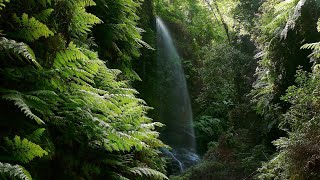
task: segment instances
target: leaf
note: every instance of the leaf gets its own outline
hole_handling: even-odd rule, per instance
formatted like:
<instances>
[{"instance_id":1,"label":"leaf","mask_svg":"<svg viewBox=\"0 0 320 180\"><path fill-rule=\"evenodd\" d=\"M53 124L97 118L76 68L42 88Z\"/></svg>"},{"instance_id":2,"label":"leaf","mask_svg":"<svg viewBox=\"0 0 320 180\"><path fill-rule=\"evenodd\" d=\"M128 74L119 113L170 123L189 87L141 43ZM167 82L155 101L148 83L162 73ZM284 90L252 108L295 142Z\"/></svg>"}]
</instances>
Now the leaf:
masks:
<instances>
[{"instance_id":1,"label":"leaf","mask_svg":"<svg viewBox=\"0 0 320 180\"><path fill-rule=\"evenodd\" d=\"M22 166L18 165L12 165L8 163L4 163L0 162L0 174L1 174L7 175L13 178L15 177L20 179L23 180L32 180L31 176L28 171L23 168Z\"/></svg>"},{"instance_id":2,"label":"leaf","mask_svg":"<svg viewBox=\"0 0 320 180\"><path fill-rule=\"evenodd\" d=\"M40 64L36 61L36 58L33 51L32 50L27 44L21 42L19 43L13 40L10 40L4 37L0 37L0 49L1 51L5 51L14 55L20 59L20 55L21 56L26 59L31 63L35 65L36 67L41 68L42 68Z\"/></svg>"},{"instance_id":3,"label":"leaf","mask_svg":"<svg viewBox=\"0 0 320 180\"><path fill-rule=\"evenodd\" d=\"M133 167L135 168L131 168L130 171L135 174L137 174L142 177L144 176L151 177L155 177L161 179L168 179L168 177L167 177L162 173L158 171L148 168L142 167Z\"/></svg>"}]
</instances>

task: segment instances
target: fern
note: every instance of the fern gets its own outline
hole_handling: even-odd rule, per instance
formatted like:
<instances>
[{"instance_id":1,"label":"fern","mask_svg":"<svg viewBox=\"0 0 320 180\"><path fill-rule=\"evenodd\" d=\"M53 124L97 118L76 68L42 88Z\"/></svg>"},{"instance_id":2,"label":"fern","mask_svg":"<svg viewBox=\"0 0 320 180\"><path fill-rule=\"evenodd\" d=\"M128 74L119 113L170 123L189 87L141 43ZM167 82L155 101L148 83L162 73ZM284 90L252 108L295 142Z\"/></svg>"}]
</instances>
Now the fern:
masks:
<instances>
[{"instance_id":1,"label":"fern","mask_svg":"<svg viewBox=\"0 0 320 180\"><path fill-rule=\"evenodd\" d=\"M130 171L134 174L136 174L140 176L154 177L160 179L168 179L164 174L160 172L149 168L141 167L133 167L135 168L131 168Z\"/></svg>"},{"instance_id":2,"label":"fern","mask_svg":"<svg viewBox=\"0 0 320 180\"><path fill-rule=\"evenodd\" d=\"M18 165L12 165L8 163L4 163L0 162L0 175L7 175L11 177L12 178L18 178L22 180L32 180L31 176L28 171L23 168L22 166Z\"/></svg>"},{"instance_id":3,"label":"fern","mask_svg":"<svg viewBox=\"0 0 320 180\"><path fill-rule=\"evenodd\" d=\"M80 7L77 8L72 19L70 26L70 28L69 28L73 36L74 35L76 37L84 35L88 33L93 26L93 25L98 24L102 22L99 18L94 15L90 13L87 13L84 7L85 6L90 5L94 5L96 4L92 1L91 0L87 1L80 1L79 3Z\"/></svg>"},{"instance_id":4,"label":"fern","mask_svg":"<svg viewBox=\"0 0 320 180\"><path fill-rule=\"evenodd\" d=\"M31 141L36 143L41 141L41 138L43 134L46 129L44 128L40 128L36 130L31 134L25 137L30 140L31 140Z\"/></svg>"},{"instance_id":5,"label":"fern","mask_svg":"<svg viewBox=\"0 0 320 180\"><path fill-rule=\"evenodd\" d=\"M0 0L0 11L7 6L6 5L5 3L9 3L11 1L9 0Z\"/></svg>"},{"instance_id":6,"label":"fern","mask_svg":"<svg viewBox=\"0 0 320 180\"><path fill-rule=\"evenodd\" d=\"M305 44L300 48L303 49L309 49L314 51L308 56L312 58L319 59L320 57L320 42L318 42L314 43ZM320 31L320 18L317 23L317 27L319 33Z\"/></svg>"},{"instance_id":7,"label":"fern","mask_svg":"<svg viewBox=\"0 0 320 180\"><path fill-rule=\"evenodd\" d=\"M19 29L15 35L17 37L24 39L28 41L33 41L38 39L41 37L48 37L54 35L54 33L44 24L39 21L33 17L29 18L29 16L25 13L23 13L21 18L19 18L15 13L13 16L14 21L18 24L19 28Z\"/></svg>"},{"instance_id":8,"label":"fern","mask_svg":"<svg viewBox=\"0 0 320 180\"><path fill-rule=\"evenodd\" d=\"M94 6L97 4L92 0L77 0L75 1L79 4L76 4L80 7L84 7L83 8L90 6Z\"/></svg>"},{"instance_id":9,"label":"fern","mask_svg":"<svg viewBox=\"0 0 320 180\"><path fill-rule=\"evenodd\" d=\"M142 47L144 47L151 50L156 50L152 47L147 43L141 39L139 38L135 38L135 41Z\"/></svg>"},{"instance_id":10,"label":"fern","mask_svg":"<svg viewBox=\"0 0 320 180\"><path fill-rule=\"evenodd\" d=\"M15 136L13 140L8 139L10 138L5 138L5 140L8 146L11 148L13 156L16 160L21 162L23 163L27 163L34 159L36 157L43 157L44 155L48 155L48 152L44 150L38 145L26 139L25 138L21 140L22 139L18 136Z\"/></svg>"},{"instance_id":11,"label":"fern","mask_svg":"<svg viewBox=\"0 0 320 180\"><path fill-rule=\"evenodd\" d=\"M45 124L43 120L33 113L30 108L35 108L35 106L31 106L31 104L27 102L32 98L40 103L45 103L40 99L35 96L30 96L32 95L26 96L26 95L14 90L1 90L0 92L6 93L0 97L3 97L1 98L9 101L13 101L15 105L19 107L22 112L28 117L34 120L39 124ZM36 109L39 110L41 109Z\"/></svg>"},{"instance_id":12,"label":"fern","mask_svg":"<svg viewBox=\"0 0 320 180\"><path fill-rule=\"evenodd\" d=\"M286 39L288 31L292 29L294 29L296 22L301 15L301 10L304 5L306 2L306 0L301 0L299 1L295 4L295 5L291 14L290 14L286 24L284 28L281 33L281 35L284 39L285 37ZM283 10L278 10L278 12L281 11ZM283 3L287 2L285 1L283 2L282 3ZM280 6L281 4L281 3L279 4Z\"/></svg>"},{"instance_id":13,"label":"fern","mask_svg":"<svg viewBox=\"0 0 320 180\"><path fill-rule=\"evenodd\" d=\"M13 40L10 40L4 37L0 37L0 51L4 51L16 56L17 58L21 59L20 56L21 56L26 59L31 63L38 67L39 68L41 68L41 66L36 60L36 58L33 51L32 50L27 44L21 42L19 43Z\"/></svg>"},{"instance_id":14,"label":"fern","mask_svg":"<svg viewBox=\"0 0 320 180\"><path fill-rule=\"evenodd\" d=\"M54 60L54 67L57 68L69 65L72 64L69 62L79 59L88 59L80 50L80 49L76 47L77 46L72 43L74 42L70 42L68 48L61 50L56 53L56 57Z\"/></svg>"},{"instance_id":15,"label":"fern","mask_svg":"<svg viewBox=\"0 0 320 180\"><path fill-rule=\"evenodd\" d=\"M86 13L86 7L96 5L94 0L41 0L37 1L31 0L26 9L22 8L23 1L15 1L14 8L8 8L8 14L13 14L14 21L3 33L12 39L21 39L31 43L34 53L25 46L23 50L15 50L12 45L7 48L1 47L1 57L19 56L31 63L37 59L41 60L42 69L26 66L18 66L11 62L4 62L5 67L0 67L0 72L3 77L3 86L0 90L2 99L13 102L26 116L41 125L45 122L49 129L52 136L42 137L45 129L41 128L36 130L24 139L16 136L12 139L5 138L8 148L8 152L13 154L13 159L25 163L34 169L38 164L35 158L46 156L54 145L57 155L51 158L59 157L65 166L71 167L66 171L69 177L88 179L94 177L101 178L108 174L124 178L135 173L139 176L164 178L165 176L152 168L164 170L162 163L153 162L158 156L157 148L165 145L158 139L159 135L154 129L161 123L154 123L146 115L149 108L144 101L135 96L138 92L130 88L127 81L120 81L117 77L122 71L107 68L104 61L100 60L97 53L89 49L94 43L89 33L94 25L103 22L93 14ZM126 60L130 59L129 54L138 54L138 47L147 46L141 39L140 30L136 28L137 18L136 11L139 4L134 0L124 1L120 0L113 3L122 5L119 21L115 23L121 35L119 41L130 41L131 45L123 56ZM28 129L36 129L34 122L25 121L24 124L31 125L26 129L16 129L28 135ZM132 166L143 166L147 164L151 166L129 171ZM40 178L42 174L35 169L36 176ZM78 172L76 176L69 171L72 169ZM83 158L83 152L93 152L85 154L89 157ZM146 157L139 158L138 154L146 154ZM1 17L1 24L7 21ZM27 13L34 12L32 16L25 13L27 9ZM63 148L71 148L66 153ZM74 147L82 147L79 151ZM113 37L118 38L114 32ZM129 20L125 15L130 15ZM124 29L120 28L125 23ZM8 28L11 32L6 32ZM46 143L46 147L41 146Z\"/></svg>"},{"instance_id":16,"label":"fern","mask_svg":"<svg viewBox=\"0 0 320 180\"><path fill-rule=\"evenodd\" d=\"M296 22L301 15L301 9L304 5L306 1L307 0L287 0L279 3L274 6L274 10L275 16L273 20L264 28L272 34L279 34L281 37L286 38L289 30L294 29L295 25Z\"/></svg>"},{"instance_id":17,"label":"fern","mask_svg":"<svg viewBox=\"0 0 320 180\"><path fill-rule=\"evenodd\" d=\"M40 4L44 7L47 7L47 5L51 5L52 4L52 0L38 0Z\"/></svg>"},{"instance_id":18,"label":"fern","mask_svg":"<svg viewBox=\"0 0 320 180\"><path fill-rule=\"evenodd\" d=\"M55 9L49 8L47 9L46 9L35 15L35 18L40 21L43 22L47 22L48 20L48 19L54 10Z\"/></svg>"}]
</instances>

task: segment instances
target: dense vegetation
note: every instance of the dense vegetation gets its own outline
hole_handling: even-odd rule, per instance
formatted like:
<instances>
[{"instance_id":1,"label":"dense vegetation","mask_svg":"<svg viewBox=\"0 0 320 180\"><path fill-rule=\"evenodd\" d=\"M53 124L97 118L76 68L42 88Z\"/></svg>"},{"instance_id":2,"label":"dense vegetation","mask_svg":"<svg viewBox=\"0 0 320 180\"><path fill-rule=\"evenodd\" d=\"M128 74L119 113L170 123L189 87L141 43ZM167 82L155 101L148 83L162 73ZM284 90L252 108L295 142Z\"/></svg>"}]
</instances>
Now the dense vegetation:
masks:
<instances>
[{"instance_id":1,"label":"dense vegetation","mask_svg":"<svg viewBox=\"0 0 320 180\"><path fill-rule=\"evenodd\" d=\"M276 179L320 179L320 65L320 0L86 0L0 0L0 179L169 179L200 179L205 180L224 179L228 180L249 179L271 180ZM164 90L157 90L157 71L156 16L160 16L168 26L182 60L192 103L197 144L197 151L202 158L200 163L173 177L172 165L164 157L160 150L169 147L160 140L163 124L159 122L159 103L157 99Z\"/></svg>"},{"instance_id":2,"label":"dense vegetation","mask_svg":"<svg viewBox=\"0 0 320 180\"><path fill-rule=\"evenodd\" d=\"M145 116L149 108L142 99L135 97L137 91L131 88L125 78L117 78L121 71L114 69L110 69L106 66L107 56L101 53L104 59L100 59L96 50L110 52L114 58L122 59L124 63L139 54L138 48L142 42L139 30L136 26L137 22L136 12L140 1L108 1L76 0L8 1L1 1L1 15L0 19L1 29L0 47L1 51L1 82L1 124L0 175L2 179L18 178L23 179L95 179L131 179L148 178L165 179L164 161L159 157L158 147L166 146L157 138L158 134L153 128L162 125ZM113 51L99 43L95 44L94 37L100 38L100 31L113 26L112 38L105 39L117 52ZM103 15L112 6L124 14L115 13L113 19L109 14ZM98 6L89 10L93 13L87 13L87 7ZM96 27L95 32L91 29L97 24L104 24Z\"/></svg>"},{"instance_id":3,"label":"dense vegetation","mask_svg":"<svg viewBox=\"0 0 320 180\"><path fill-rule=\"evenodd\" d=\"M188 0L162 1L158 0L155 4L156 11L169 25L183 59L191 95L193 100L194 118L194 125L197 136L198 152L203 155L202 162L179 176L172 177L172 179L319 179L319 165L318 118L317 95L319 47L320 35L317 31L320 3L316 0L266 0L262 1L254 0L246 0L232 1L222 0L210 1L204 0L192 1Z\"/></svg>"}]
</instances>

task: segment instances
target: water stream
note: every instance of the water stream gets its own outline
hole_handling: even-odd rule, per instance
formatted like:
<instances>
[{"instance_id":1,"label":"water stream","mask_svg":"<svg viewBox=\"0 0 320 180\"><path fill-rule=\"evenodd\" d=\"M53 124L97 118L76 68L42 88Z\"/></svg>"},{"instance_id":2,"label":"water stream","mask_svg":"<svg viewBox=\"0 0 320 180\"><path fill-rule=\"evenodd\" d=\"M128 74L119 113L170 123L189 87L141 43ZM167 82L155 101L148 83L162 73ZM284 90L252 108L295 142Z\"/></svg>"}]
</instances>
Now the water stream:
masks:
<instances>
[{"instance_id":1,"label":"water stream","mask_svg":"<svg viewBox=\"0 0 320 180\"><path fill-rule=\"evenodd\" d=\"M158 98L160 106L159 109L159 113L160 121L164 123L166 126L164 130L161 134L163 141L167 144L172 147L172 151L164 150L164 152L178 167L181 172L185 169L198 162L199 158L196 153L196 145L193 124L193 117L189 94L184 72L179 55L175 47L169 31L165 24L158 16L156 20L157 24L157 58L158 80Z\"/></svg>"}]
</instances>

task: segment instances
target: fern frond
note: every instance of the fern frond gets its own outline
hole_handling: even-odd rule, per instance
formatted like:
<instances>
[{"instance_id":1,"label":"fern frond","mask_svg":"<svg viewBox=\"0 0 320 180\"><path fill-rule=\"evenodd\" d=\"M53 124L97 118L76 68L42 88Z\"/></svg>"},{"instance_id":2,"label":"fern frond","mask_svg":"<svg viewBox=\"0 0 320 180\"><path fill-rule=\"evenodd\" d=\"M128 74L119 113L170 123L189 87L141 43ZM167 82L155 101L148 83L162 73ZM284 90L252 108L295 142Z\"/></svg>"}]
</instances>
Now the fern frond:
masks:
<instances>
[{"instance_id":1,"label":"fern frond","mask_svg":"<svg viewBox=\"0 0 320 180\"><path fill-rule=\"evenodd\" d=\"M94 26L92 25L98 24L102 22L99 18L89 12L88 14L84 8L78 8L80 9L76 10L74 15L71 21L70 28L71 33L76 37L86 34L91 31L90 29Z\"/></svg>"},{"instance_id":2,"label":"fern frond","mask_svg":"<svg viewBox=\"0 0 320 180\"><path fill-rule=\"evenodd\" d=\"M55 58L53 66L56 68L63 67L70 65L71 65L70 61L71 62L78 59L84 59L84 60L88 59L87 56L82 53L79 48L77 48L75 44L72 43L74 42L70 42L68 47L66 49L58 51L56 54L56 58Z\"/></svg>"},{"instance_id":3,"label":"fern frond","mask_svg":"<svg viewBox=\"0 0 320 180\"><path fill-rule=\"evenodd\" d=\"M14 103L14 105L18 106L23 113L28 117L34 120L39 124L45 124L43 120L41 119L31 111L30 107L27 102L26 100L20 92L13 90L0 90L0 92L7 93L3 95L2 94L1 98L9 101L13 101Z\"/></svg>"},{"instance_id":4,"label":"fern frond","mask_svg":"<svg viewBox=\"0 0 320 180\"><path fill-rule=\"evenodd\" d=\"M294 29L296 22L301 15L301 10L304 5L306 1L307 0L302 0L298 1L298 3L296 3L293 9L293 11L290 15L289 19L288 19L286 24L284 28L281 33L281 36L285 39L287 36L288 31L292 29Z\"/></svg>"},{"instance_id":5,"label":"fern frond","mask_svg":"<svg viewBox=\"0 0 320 180\"><path fill-rule=\"evenodd\" d=\"M57 96L57 95L54 91L44 90L37 90L35 91L29 91L28 94L35 95L50 96Z\"/></svg>"},{"instance_id":6,"label":"fern frond","mask_svg":"<svg viewBox=\"0 0 320 180\"><path fill-rule=\"evenodd\" d=\"M9 0L0 0L0 10L1 10L6 7L6 4L4 3L8 3L11 1Z\"/></svg>"},{"instance_id":7,"label":"fern frond","mask_svg":"<svg viewBox=\"0 0 320 180\"><path fill-rule=\"evenodd\" d=\"M156 50L152 47L147 43L141 39L139 38L135 38L136 43L137 43L141 46L151 50Z\"/></svg>"},{"instance_id":8,"label":"fern frond","mask_svg":"<svg viewBox=\"0 0 320 180\"><path fill-rule=\"evenodd\" d=\"M51 5L52 1L53 0L38 0L40 4L44 7L48 6L46 5Z\"/></svg>"},{"instance_id":9,"label":"fern frond","mask_svg":"<svg viewBox=\"0 0 320 180\"><path fill-rule=\"evenodd\" d=\"M27 136L26 135L27 139L29 139L31 141L36 143L41 141L41 138L43 134L46 129L44 128L39 128L37 129L31 134Z\"/></svg>"},{"instance_id":10,"label":"fern frond","mask_svg":"<svg viewBox=\"0 0 320 180\"><path fill-rule=\"evenodd\" d=\"M144 176L151 177L155 177L159 179L168 179L168 177L162 173L153 169L142 167L133 167L135 168L131 168L130 171L134 174L136 174L142 177Z\"/></svg>"},{"instance_id":11,"label":"fern frond","mask_svg":"<svg viewBox=\"0 0 320 180\"><path fill-rule=\"evenodd\" d=\"M113 179L118 180L131 180L118 173L114 173L112 176Z\"/></svg>"},{"instance_id":12,"label":"fern frond","mask_svg":"<svg viewBox=\"0 0 320 180\"><path fill-rule=\"evenodd\" d=\"M0 174L6 175L11 177L12 178L18 178L22 180L32 180L32 178L28 171L23 168L22 166L18 165L12 165L8 163L4 163L0 162Z\"/></svg>"},{"instance_id":13,"label":"fern frond","mask_svg":"<svg viewBox=\"0 0 320 180\"><path fill-rule=\"evenodd\" d=\"M17 42L13 40L10 40L4 37L0 37L0 51L5 51L16 56L17 58L21 59L20 56L21 56L26 59L31 63L38 67L39 68L41 68L41 66L36 60L36 58L33 51L32 50L27 44L21 42Z\"/></svg>"},{"instance_id":14,"label":"fern frond","mask_svg":"<svg viewBox=\"0 0 320 180\"><path fill-rule=\"evenodd\" d=\"M77 2L78 4L77 5L81 7L95 6L97 4L92 0L75 0L79 2Z\"/></svg>"},{"instance_id":15,"label":"fern frond","mask_svg":"<svg viewBox=\"0 0 320 180\"><path fill-rule=\"evenodd\" d=\"M32 142L25 138L21 140L22 139L18 136L15 136L13 140L8 139L10 138L5 138L6 144L11 148L13 156L16 160L21 162L23 163L27 163L34 159L36 157L43 157L44 155L48 155L48 152L44 150L38 145Z\"/></svg>"},{"instance_id":16,"label":"fern frond","mask_svg":"<svg viewBox=\"0 0 320 180\"><path fill-rule=\"evenodd\" d=\"M302 49L307 49L316 50L320 50L320 42L316 42L318 43L312 43L303 45L301 48Z\"/></svg>"},{"instance_id":17,"label":"fern frond","mask_svg":"<svg viewBox=\"0 0 320 180\"><path fill-rule=\"evenodd\" d=\"M306 1L307 0L285 0L276 5L274 8L275 17L273 19L265 28L269 31L269 33L275 34L279 34L282 38L286 38L288 31L295 28L295 26L296 22L301 15L301 10L304 5Z\"/></svg>"},{"instance_id":18,"label":"fern frond","mask_svg":"<svg viewBox=\"0 0 320 180\"><path fill-rule=\"evenodd\" d=\"M299 49L310 49L314 51L309 55L310 58L314 58L319 59L320 57L320 42L315 42L317 43L311 43L305 44ZM319 33L320 31L320 18L317 23L317 29Z\"/></svg>"},{"instance_id":19,"label":"fern frond","mask_svg":"<svg viewBox=\"0 0 320 180\"><path fill-rule=\"evenodd\" d=\"M47 22L48 19L54 10L55 9L49 8L44 10L43 10L39 13L35 15L35 18L40 21L43 22Z\"/></svg>"},{"instance_id":20,"label":"fern frond","mask_svg":"<svg viewBox=\"0 0 320 180\"><path fill-rule=\"evenodd\" d=\"M14 35L20 38L22 38L28 41L33 41L38 39L41 37L48 37L54 35L54 33L44 24L39 21L33 17L29 18L28 14L24 13L23 13L21 18L19 18L15 13L13 16L14 21L20 26L20 28Z\"/></svg>"}]
</instances>

